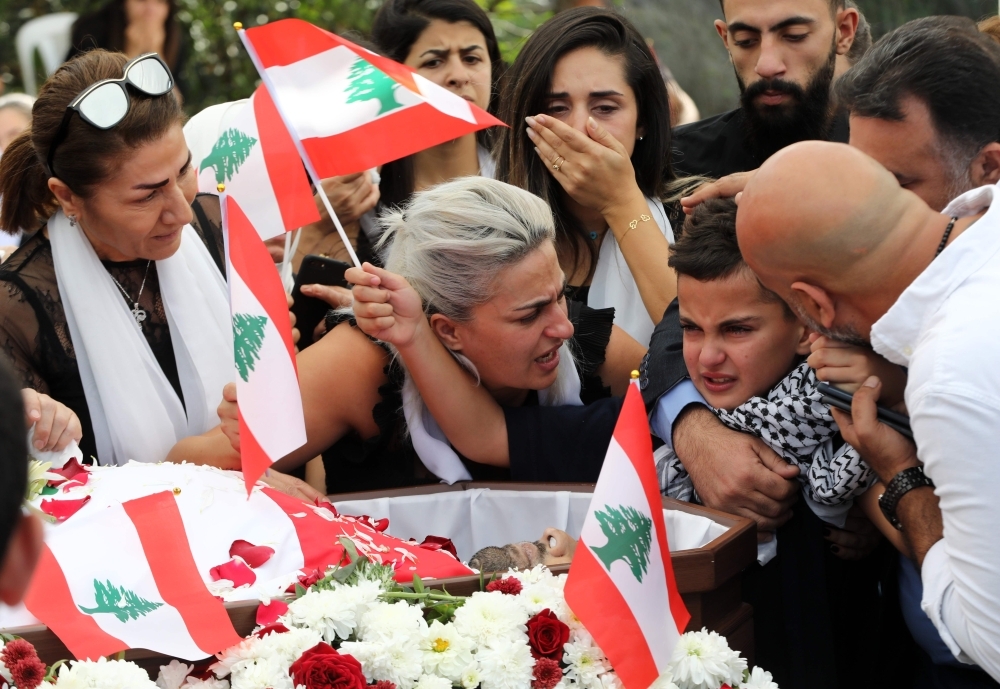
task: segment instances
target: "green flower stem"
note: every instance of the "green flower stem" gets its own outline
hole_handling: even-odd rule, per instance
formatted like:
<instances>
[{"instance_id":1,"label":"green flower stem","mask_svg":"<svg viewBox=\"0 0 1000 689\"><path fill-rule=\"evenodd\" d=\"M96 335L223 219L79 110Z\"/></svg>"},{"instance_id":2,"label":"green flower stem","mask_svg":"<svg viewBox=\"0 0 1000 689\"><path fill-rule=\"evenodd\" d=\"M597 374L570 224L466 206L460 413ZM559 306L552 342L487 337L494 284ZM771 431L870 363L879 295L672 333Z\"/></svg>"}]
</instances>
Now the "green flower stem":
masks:
<instances>
[{"instance_id":1,"label":"green flower stem","mask_svg":"<svg viewBox=\"0 0 1000 689\"><path fill-rule=\"evenodd\" d=\"M431 591L426 591L421 593L413 592L398 591L396 592L388 592L382 595L383 598L414 600L429 600L445 602L463 602L467 599L461 596L457 596Z\"/></svg>"}]
</instances>

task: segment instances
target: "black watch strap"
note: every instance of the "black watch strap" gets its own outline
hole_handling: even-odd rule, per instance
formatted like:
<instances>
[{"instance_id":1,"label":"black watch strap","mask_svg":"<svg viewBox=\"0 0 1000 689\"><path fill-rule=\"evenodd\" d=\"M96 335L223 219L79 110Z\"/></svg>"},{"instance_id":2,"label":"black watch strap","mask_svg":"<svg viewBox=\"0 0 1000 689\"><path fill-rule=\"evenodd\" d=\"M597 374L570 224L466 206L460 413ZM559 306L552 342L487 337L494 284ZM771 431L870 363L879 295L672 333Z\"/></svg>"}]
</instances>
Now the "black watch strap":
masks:
<instances>
[{"instance_id":1,"label":"black watch strap","mask_svg":"<svg viewBox=\"0 0 1000 689\"><path fill-rule=\"evenodd\" d=\"M891 524L898 530L902 530L902 525L896 514L898 504L903 495L914 489L927 486L934 488L934 483L924 473L922 466L908 468L899 472L889 483L878 501L881 511Z\"/></svg>"}]
</instances>

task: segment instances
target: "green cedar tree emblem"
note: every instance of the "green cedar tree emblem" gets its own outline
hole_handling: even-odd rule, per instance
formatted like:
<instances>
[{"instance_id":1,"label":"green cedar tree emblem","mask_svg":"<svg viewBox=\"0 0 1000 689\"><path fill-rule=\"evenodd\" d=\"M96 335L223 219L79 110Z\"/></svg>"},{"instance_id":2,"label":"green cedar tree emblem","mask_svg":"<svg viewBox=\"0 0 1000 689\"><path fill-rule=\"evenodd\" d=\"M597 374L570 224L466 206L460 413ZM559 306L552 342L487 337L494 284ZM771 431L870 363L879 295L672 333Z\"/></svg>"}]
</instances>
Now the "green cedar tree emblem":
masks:
<instances>
[{"instance_id":1,"label":"green cedar tree emblem","mask_svg":"<svg viewBox=\"0 0 1000 689\"><path fill-rule=\"evenodd\" d=\"M609 571L613 562L623 559L630 568L632 573L640 583L647 570L651 542L652 520L631 506L620 505L616 508L605 504L605 509L594 514L608 540L606 545L592 548Z\"/></svg>"},{"instance_id":2,"label":"green cedar tree emblem","mask_svg":"<svg viewBox=\"0 0 1000 689\"><path fill-rule=\"evenodd\" d=\"M260 357L260 351L265 334L265 327L268 320L266 317L237 313L233 317L234 347L235 360L239 375L244 382L248 382L250 373L255 369L256 364Z\"/></svg>"},{"instance_id":3,"label":"green cedar tree emblem","mask_svg":"<svg viewBox=\"0 0 1000 689\"><path fill-rule=\"evenodd\" d=\"M94 587L96 607L92 608L86 608L78 606L83 613L91 615L102 613L111 613L122 623L132 620L136 620L163 606L163 603L154 602L143 599L134 592L123 587L116 587L110 581L102 582L95 578Z\"/></svg>"},{"instance_id":4,"label":"green cedar tree emblem","mask_svg":"<svg viewBox=\"0 0 1000 689\"><path fill-rule=\"evenodd\" d=\"M360 102L372 100L378 100L380 105L378 116L404 106L395 99L395 90L400 86L397 82L376 68L364 59L358 58L352 66L348 76L349 82L347 89L348 97L346 103Z\"/></svg>"},{"instance_id":5,"label":"green cedar tree emblem","mask_svg":"<svg viewBox=\"0 0 1000 689\"><path fill-rule=\"evenodd\" d=\"M230 182L233 177L249 156L254 146L258 143L256 139L235 128L231 128L225 132L213 146L209 154L199 165L199 170L204 170L210 167L214 168L217 182L221 184Z\"/></svg>"}]
</instances>

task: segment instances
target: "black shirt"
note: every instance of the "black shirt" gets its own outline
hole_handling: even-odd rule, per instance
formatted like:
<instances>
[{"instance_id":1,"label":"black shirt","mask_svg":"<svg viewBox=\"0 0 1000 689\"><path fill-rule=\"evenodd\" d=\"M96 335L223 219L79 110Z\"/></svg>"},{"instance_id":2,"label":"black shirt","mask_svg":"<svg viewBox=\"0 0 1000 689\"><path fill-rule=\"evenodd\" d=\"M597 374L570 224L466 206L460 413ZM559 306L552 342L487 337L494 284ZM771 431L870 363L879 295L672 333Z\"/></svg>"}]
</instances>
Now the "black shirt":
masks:
<instances>
[{"instance_id":1,"label":"black shirt","mask_svg":"<svg viewBox=\"0 0 1000 689\"><path fill-rule=\"evenodd\" d=\"M565 406L504 408L507 429L511 479L515 481L540 482L580 482L593 483L597 481L623 402L623 397L601 399L586 406Z\"/></svg>"}]
</instances>

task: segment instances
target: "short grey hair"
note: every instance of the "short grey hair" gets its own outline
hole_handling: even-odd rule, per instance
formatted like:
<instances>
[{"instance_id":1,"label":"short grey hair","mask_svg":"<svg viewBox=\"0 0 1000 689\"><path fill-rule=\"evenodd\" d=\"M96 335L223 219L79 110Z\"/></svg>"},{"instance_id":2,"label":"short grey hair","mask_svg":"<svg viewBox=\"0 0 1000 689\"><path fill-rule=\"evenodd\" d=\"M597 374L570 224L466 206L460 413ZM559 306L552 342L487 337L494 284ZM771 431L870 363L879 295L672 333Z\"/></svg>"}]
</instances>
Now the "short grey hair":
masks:
<instances>
[{"instance_id":1,"label":"short grey hair","mask_svg":"<svg viewBox=\"0 0 1000 689\"><path fill-rule=\"evenodd\" d=\"M493 297L496 278L505 269L555 237L554 221L550 208L540 198L517 187L482 177L464 177L416 193L403 209L391 208L379 217L384 233L378 245L386 269L404 277L420 295L427 314L440 313L457 322L471 320L473 308L487 302Z\"/></svg>"},{"instance_id":2,"label":"short grey hair","mask_svg":"<svg viewBox=\"0 0 1000 689\"><path fill-rule=\"evenodd\" d=\"M30 121L32 114L32 108L36 99L28 94L18 93L13 93L0 96L0 110L11 108L18 111Z\"/></svg>"},{"instance_id":3,"label":"short grey hair","mask_svg":"<svg viewBox=\"0 0 1000 689\"><path fill-rule=\"evenodd\" d=\"M858 11L859 15L859 21L852 46L846 56L848 63L852 66L865 55L871 48L873 44L873 39L870 24L862 11L853 0L846 0L845 5L846 9L854 9Z\"/></svg>"}]
</instances>

